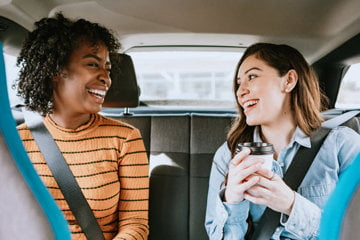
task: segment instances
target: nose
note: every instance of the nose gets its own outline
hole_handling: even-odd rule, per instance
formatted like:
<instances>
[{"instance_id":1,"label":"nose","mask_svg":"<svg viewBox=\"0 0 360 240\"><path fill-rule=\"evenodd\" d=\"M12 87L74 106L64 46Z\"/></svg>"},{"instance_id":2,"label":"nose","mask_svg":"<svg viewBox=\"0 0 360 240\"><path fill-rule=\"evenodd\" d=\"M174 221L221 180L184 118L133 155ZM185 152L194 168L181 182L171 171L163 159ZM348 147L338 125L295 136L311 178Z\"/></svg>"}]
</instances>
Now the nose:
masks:
<instances>
[{"instance_id":1,"label":"nose","mask_svg":"<svg viewBox=\"0 0 360 240\"><path fill-rule=\"evenodd\" d=\"M247 84L245 83L247 82L241 82L238 86L236 93L236 94L238 98L239 99L243 97L247 94L249 93L249 89Z\"/></svg>"},{"instance_id":2,"label":"nose","mask_svg":"<svg viewBox=\"0 0 360 240\"><path fill-rule=\"evenodd\" d=\"M101 73L99 77L101 83L104 84L108 89L111 85L111 83L110 72L107 70L109 69L104 69L106 68L102 69Z\"/></svg>"}]
</instances>

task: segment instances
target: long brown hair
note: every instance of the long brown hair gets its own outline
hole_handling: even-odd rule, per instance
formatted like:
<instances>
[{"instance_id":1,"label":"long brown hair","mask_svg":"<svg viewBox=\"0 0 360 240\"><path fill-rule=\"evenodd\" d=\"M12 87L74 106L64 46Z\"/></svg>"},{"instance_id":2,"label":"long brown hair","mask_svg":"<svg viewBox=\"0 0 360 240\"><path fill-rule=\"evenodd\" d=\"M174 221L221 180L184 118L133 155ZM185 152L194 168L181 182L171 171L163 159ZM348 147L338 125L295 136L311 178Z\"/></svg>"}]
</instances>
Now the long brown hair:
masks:
<instances>
[{"instance_id":1,"label":"long brown hair","mask_svg":"<svg viewBox=\"0 0 360 240\"><path fill-rule=\"evenodd\" d=\"M250 56L254 56L264 61L270 66L277 70L280 76L284 76L288 71L292 69L296 71L298 76L298 81L295 87L291 92L290 106L297 124L304 133L309 136L312 131L320 127L323 120L320 112L325 109L325 105L327 102L327 98L321 91L317 77L314 71L299 51L287 45L279 45L268 43L257 43L247 48L242 57L237 65L233 82L233 89L239 115L234 121L227 137L227 144L233 156L235 153L236 147L239 142L246 142L253 141L253 133L256 126L250 126L246 124L246 118L244 114L243 109L237 101L236 95L239 85L237 82L237 75L240 67L244 60Z\"/></svg>"}]
</instances>

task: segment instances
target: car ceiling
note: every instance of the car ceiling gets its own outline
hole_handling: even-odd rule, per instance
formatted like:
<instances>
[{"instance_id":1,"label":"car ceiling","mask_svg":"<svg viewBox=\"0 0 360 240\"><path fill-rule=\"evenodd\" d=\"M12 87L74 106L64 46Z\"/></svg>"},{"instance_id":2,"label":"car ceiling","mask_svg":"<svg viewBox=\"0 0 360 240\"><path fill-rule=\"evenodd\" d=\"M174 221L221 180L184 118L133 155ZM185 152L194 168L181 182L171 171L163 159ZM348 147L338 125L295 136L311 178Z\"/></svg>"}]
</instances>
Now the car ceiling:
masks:
<instances>
[{"instance_id":1,"label":"car ceiling","mask_svg":"<svg viewBox=\"0 0 360 240\"><path fill-rule=\"evenodd\" d=\"M360 1L356 0L215 0L108 0L87 1L81 0L76 1L70 0L0 0L0 15L21 25L28 30L33 29L33 23L43 17L52 16L55 12L62 11L65 16L73 18L85 18L89 20L98 22L112 29L120 38L123 53L135 46L189 45L244 47L259 41L264 41L289 44L299 49L311 63L319 59L330 51L358 33L360 28Z\"/></svg>"}]
</instances>

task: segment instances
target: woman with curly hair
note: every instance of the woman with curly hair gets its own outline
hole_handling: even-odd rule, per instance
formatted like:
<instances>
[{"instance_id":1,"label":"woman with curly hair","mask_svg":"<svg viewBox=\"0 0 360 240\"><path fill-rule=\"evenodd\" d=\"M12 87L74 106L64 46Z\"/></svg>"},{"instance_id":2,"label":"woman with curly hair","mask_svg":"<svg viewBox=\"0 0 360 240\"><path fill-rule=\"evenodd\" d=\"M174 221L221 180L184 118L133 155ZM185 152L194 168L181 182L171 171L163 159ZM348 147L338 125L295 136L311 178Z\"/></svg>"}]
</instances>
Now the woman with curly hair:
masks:
<instances>
[{"instance_id":1,"label":"woman with curly hair","mask_svg":"<svg viewBox=\"0 0 360 240\"><path fill-rule=\"evenodd\" d=\"M311 166L296 193L284 182L283 177L290 165L295 154L300 147L311 148L310 134L321 126L323 119L321 115L323 108L323 99L315 72L308 64L300 52L287 45L279 45L268 43L257 43L247 49L238 64L234 80L234 96L236 100L239 114L228 134L227 140L218 150L215 154L210 177L206 217L206 229L210 239L244 239L251 226L257 227L266 207L270 208L280 216L274 233L270 232L270 239L317 239L322 209L327 199L334 188L339 177L351 163L360 150L360 136L353 130L342 125L331 130L311 165ZM265 142L273 144L275 151L271 171L262 167L264 161L261 157L249 159L250 149L245 149L237 153L237 145L244 142ZM254 225L247 225L250 221Z\"/></svg>"},{"instance_id":2,"label":"woman with curly hair","mask_svg":"<svg viewBox=\"0 0 360 240\"><path fill-rule=\"evenodd\" d=\"M24 100L25 106L30 110L40 113L43 117L43 122L58 146L89 204L106 239L147 239L149 230L148 225L148 194L149 189L148 166L148 160L140 132L135 128L127 124L99 115L105 95L111 84L110 74L111 64L109 58L109 53L115 53L121 45L109 30L95 23L82 19L74 21L69 19L58 13L54 17L44 18L35 23L36 28L29 35L25 42L18 58L18 64L21 68L18 83L18 93ZM42 155L26 123L19 126L18 130L31 160L40 176L63 212L69 224L73 239L85 239L84 232L78 224Z\"/></svg>"}]
</instances>

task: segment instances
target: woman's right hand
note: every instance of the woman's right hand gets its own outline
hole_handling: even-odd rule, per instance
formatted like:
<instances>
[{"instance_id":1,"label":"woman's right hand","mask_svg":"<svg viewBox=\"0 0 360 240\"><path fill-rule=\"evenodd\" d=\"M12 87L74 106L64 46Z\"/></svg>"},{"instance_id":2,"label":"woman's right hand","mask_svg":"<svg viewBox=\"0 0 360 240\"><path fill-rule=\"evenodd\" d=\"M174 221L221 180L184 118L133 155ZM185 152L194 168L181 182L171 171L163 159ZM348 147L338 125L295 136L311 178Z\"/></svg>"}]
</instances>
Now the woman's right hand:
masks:
<instances>
[{"instance_id":1,"label":"woman's right hand","mask_svg":"<svg viewBox=\"0 0 360 240\"><path fill-rule=\"evenodd\" d=\"M263 160L261 159L254 159L250 161L245 161L246 157L250 155L250 149L244 149L234 156L234 157L230 162L229 167L229 171L227 176L225 194L225 202L232 203L236 203L240 202L244 200L244 192L251 187L258 183L260 178L258 175L254 175L254 173L260 170L262 166Z\"/></svg>"}]
</instances>

